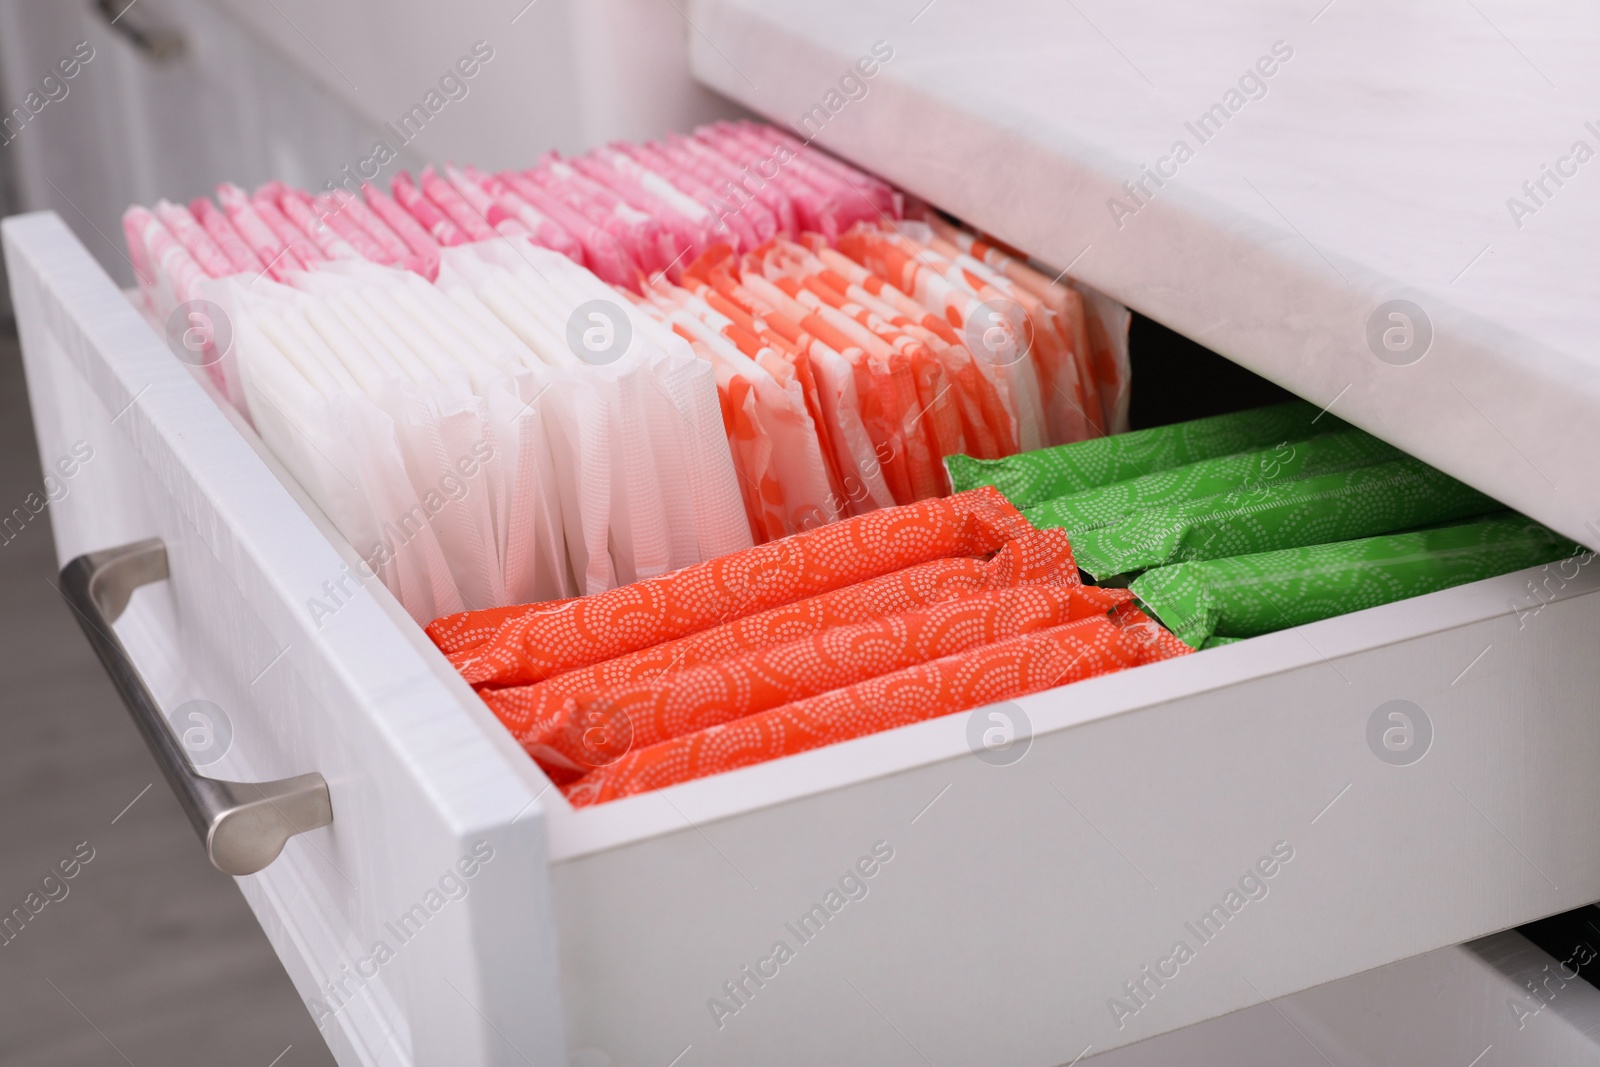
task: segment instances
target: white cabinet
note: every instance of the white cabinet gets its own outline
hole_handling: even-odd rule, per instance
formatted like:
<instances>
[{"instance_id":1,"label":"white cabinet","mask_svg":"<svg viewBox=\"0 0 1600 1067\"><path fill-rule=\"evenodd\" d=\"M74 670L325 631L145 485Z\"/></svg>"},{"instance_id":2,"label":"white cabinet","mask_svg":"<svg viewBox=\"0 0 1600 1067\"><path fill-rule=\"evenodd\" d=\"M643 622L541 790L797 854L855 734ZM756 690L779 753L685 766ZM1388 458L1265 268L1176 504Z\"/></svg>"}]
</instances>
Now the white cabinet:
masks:
<instances>
[{"instance_id":1,"label":"white cabinet","mask_svg":"<svg viewBox=\"0 0 1600 1067\"><path fill-rule=\"evenodd\" d=\"M113 28L94 3L40 4L22 0L0 0L0 69L6 107L18 105L59 60L84 42L93 56L66 85L66 95L43 106L4 148L14 169L20 209L55 209L120 284L133 285L133 270L126 257L119 219L128 204L208 195L221 180L253 185L274 177L315 188L371 148L371 123L307 80L228 17L201 0L138 0ZM172 55L162 59L131 41L127 29L181 41ZM395 166L416 166L424 157L409 151ZM113 11L121 10L126 0L110 0Z\"/></svg>"},{"instance_id":2,"label":"white cabinet","mask_svg":"<svg viewBox=\"0 0 1600 1067\"><path fill-rule=\"evenodd\" d=\"M9 220L4 233L42 455L52 461L81 440L94 449L54 514L59 558L155 535L168 545L172 579L139 591L117 630L163 702L209 698L231 716L235 743L216 775L246 782L320 771L332 792L333 825L293 838L277 862L240 882L294 980L343 1063L557 1063L568 1048L584 1064L922 1062L1052 1065L1134 1041L1600 898L1600 842L1568 816L1600 809L1600 721L1592 712L1600 674L1600 581L1591 567L1518 573L1056 690L1018 702L1032 721L1032 747L1014 766L990 767L970 755L963 714L574 812L382 589L369 586L319 625L305 605L354 558L318 512L279 478L258 443L205 393L56 216L43 214ZM1425 757L1398 767L1368 747L1372 715L1390 700L1411 701L1432 726ZM830 889L877 847L866 895L828 912ZM449 874L474 849L493 851L470 881ZM1271 877L1244 878L1277 849ZM781 940L793 958L766 965ZM1180 940L1193 958L1170 963Z\"/></svg>"},{"instance_id":3,"label":"white cabinet","mask_svg":"<svg viewBox=\"0 0 1600 1067\"><path fill-rule=\"evenodd\" d=\"M1171 1064L1238 1067L1367 1067L1372 1064L1496 1064L1502 1067L1582 1067L1600 1062L1600 1043L1593 1037L1600 1024L1600 992L1573 973L1570 961L1555 960L1512 930L1460 946L1442 949L1181 1030L1089 1060L1096 1067L1166 1067Z\"/></svg>"},{"instance_id":4,"label":"white cabinet","mask_svg":"<svg viewBox=\"0 0 1600 1067\"><path fill-rule=\"evenodd\" d=\"M1452 945L1600 898L1600 716L1600 578L1590 561L1504 576L1020 700L1033 730L1026 757L1003 768L973 758L961 714L581 811L572 810L381 587L367 586L320 623L306 606L357 559L253 437L170 354L102 268L125 202L196 191L194 162L164 156L143 123L164 99L208 115L205 93L235 87L268 111L204 138L203 181L277 176L315 186L413 91L410 81L480 35L507 49L460 128L440 126L434 153L501 165L620 133L646 135L723 109L669 71L623 72L652 37L683 40L698 78L781 122L829 106L819 141L1557 528L1595 545L1600 454L1587 267L1566 232L1592 228L1595 199L1573 190L1509 233L1475 229L1523 179L1465 146L1471 118L1534 165L1568 140L1500 36L1441 8L1405 16L1338 5L1317 15L1249 2L1207 8L928 4L920 12L835 0L692 0L683 12L626 3L473 9L456 23L437 4L403 4L363 43L363 7L227 4L324 87L251 67L159 75L131 68L110 30L90 29L118 92L74 95L25 135L121 145L127 173L76 167L52 213L9 220L3 234L44 460L93 449L53 512L59 559L155 536L167 545L172 578L139 591L116 629L165 706L203 697L226 709L235 740L215 775L250 782L319 771L332 795L333 824L299 836L242 888L341 1063L641 1065L992 1064L1050 1067L1104 1054L1109 1067L1260 1019L1284 996L1328 1025L1445 981L1471 1006L1499 997L1505 974ZM1298 50L1217 141L1120 219L1106 203L1281 37ZM1400 297L1423 305L1432 335L1422 359L1383 359L1367 339L1373 313ZM273 106L296 114L330 95L340 100L326 129L275 155ZM1572 32L1520 21L1539 57L1580 78L1569 44L1600 31L1576 14ZM79 15L1 4L8 73L30 69L11 28L55 17L70 49ZM1398 762L1368 740L1392 701L1406 701L1418 759ZM861 98L827 96L878 39L895 48ZM260 48L209 7L173 2L187 29ZM520 128L517 100L571 89L570 111ZM313 58L295 28L322 17L350 50ZM24 192L39 203L60 175L33 156L21 166ZM1511 1062L1586 1062L1563 1035ZM1477 66L1485 75L1459 91L1428 93L1428 78ZM1363 48L1429 39L1375 73ZM863 857L873 876L839 888Z\"/></svg>"}]
</instances>

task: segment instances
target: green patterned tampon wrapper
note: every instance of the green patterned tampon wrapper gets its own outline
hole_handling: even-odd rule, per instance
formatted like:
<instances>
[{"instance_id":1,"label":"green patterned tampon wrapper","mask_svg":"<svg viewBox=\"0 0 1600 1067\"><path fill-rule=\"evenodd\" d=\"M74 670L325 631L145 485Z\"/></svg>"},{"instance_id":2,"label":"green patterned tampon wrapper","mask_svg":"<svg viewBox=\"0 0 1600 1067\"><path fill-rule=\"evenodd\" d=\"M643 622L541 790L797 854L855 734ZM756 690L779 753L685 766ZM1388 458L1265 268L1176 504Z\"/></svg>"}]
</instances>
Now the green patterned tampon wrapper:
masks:
<instances>
[{"instance_id":1,"label":"green patterned tampon wrapper","mask_svg":"<svg viewBox=\"0 0 1600 1067\"><path fill-rule=\"evenodd\" d=\"M1114 524L1086 531L1071 539L1077 565L1097 579L1198 559L1213 559L1367 537L1491 513L1503 507L1490 498L1418 460L1407 458L1299 480L1261 485L1161 508L1137 512Z\"/></svg>"},{"instance_id":2,"label":"green patterned tampon wrapper","mask_svg":"<svg viewBox=\"0 0 1600 1067\"><path fill-rule=\"evenodd\" d=\"M1192 648L1207 648L1571 557L1583 551L1579 545L1516 513L1504 513L1491 519L1424 530L1167 566L1149 570L1130 585L1146 610Z\"/></svg>"},{"instance_id":3,"label":"green patterned tampon wrapper","mask_svg":"<svg viewBox=\"0 0 1600 1067\"><path fill-rule=\"evenodd\" d=\"M1274 447L1205 460L1036 504L1025 509L1025 515L1038 527L1061 527L1075 543L1082 533L1118 523L1133 514L1243 490L1323 475L1405 458L1400 450L1362 431L1352 429L1307 440L1280 443Z\"/></svg>"},{"instance_id":4,"label":"green patterned tampon wrapper","mask_svg":"<svg viewBox=\"0 0 1600 1067\"><path fill-rule=\"evenodd\" d=\"M1265 448L1350 429L1349 425L1305 402L1296 401L1031 451L999 459L984 460L962 455L946 456L945 464L955 492L992 485L1018 508L1209 459Z\"/></svg>"}]
</instances>

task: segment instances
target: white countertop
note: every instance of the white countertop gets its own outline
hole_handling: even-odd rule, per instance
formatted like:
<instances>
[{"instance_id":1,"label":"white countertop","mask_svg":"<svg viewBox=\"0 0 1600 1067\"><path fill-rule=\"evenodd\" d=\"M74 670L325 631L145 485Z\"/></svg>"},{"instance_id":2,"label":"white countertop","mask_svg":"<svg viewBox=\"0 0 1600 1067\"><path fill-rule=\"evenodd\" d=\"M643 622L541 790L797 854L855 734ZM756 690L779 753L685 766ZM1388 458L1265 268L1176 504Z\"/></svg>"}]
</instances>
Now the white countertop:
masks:
<instances>
[{"instance_id":1,"label":"white countertop","mask_svg":"<svg viewBox=\"0 0 1600 1067\"><path fill-rule=\"evenodd\" d=\"M1600 247L1600 9L1574 4L1517 5L1506 0L1428 0L1398 6L1351 0L1112 3L1108 0L689 0L691 66L698 79L778 121L796 125L879 40L895 54L821 127L817 142L1097 287L1146 314L1578 539L1600 548ZM1411 299L1432 323L1433 343L1414 363L1380 361L1367 341L1368 318L1390 299ZM1137 204L1121 189L1182 139L1194 153L1172 176ZM1293 50L1248 97L1224 98L1275 45ZM1203 142L1191 127L1212 104L1238 105ZM1576 172L1538 192L1538 202L1523 189L1546 165ZM1580 165L1568 155L1579 140L1595 155ZM1118 194L1132 213L1116 219L1108 201ZM1536 209L1513 218L1509 197Z\"/></svg>"}]
</instances>

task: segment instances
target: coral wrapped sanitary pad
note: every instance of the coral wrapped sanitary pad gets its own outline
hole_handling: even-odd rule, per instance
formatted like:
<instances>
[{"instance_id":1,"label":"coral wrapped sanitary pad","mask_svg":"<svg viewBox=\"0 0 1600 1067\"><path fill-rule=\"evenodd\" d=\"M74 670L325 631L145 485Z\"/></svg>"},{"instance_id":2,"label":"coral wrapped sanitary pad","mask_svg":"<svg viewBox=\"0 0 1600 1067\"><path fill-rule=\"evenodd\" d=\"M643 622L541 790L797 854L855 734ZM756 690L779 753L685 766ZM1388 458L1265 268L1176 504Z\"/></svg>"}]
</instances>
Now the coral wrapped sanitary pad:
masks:
<instances>
[{"instance_id":1,"label":"coral wrapped sanitary pad","mask_svg":"<svg viewBox=\"0 0 1600 1067\"><path fill-rule=\"evenodd\" d=\"M723 622L836 589L929 560L995 552L1008 540L1032 529L1017 510L991 488L863 515L627 586L550 607L538 605L502 624L490 640L452 659L468 682L478 686L523 685L545 680L562 671L594 663L709 628ZM470 620L438 620L428 628L473 626Z\"/></svg>"},{"instance_id":2,"label":"coral wrapped sanitary pad","mask_svg":"<svg viewBox=\"0 0 1600 1067\"><path fill-rule=\"evenodd\" d=\"M640 684L839 627L903 613L989 591L1024 586L1077 586L1078 576L1065 535L1058 531L1033 531L1006 542L991 558L959 557L934 560L726 622L694 634L558 674L548 680L528 685L480 689L480 695L517 739L552 770L562 761L545 758L553 739L565 729L562 717L568 698L620 686ZM473 618L487 613L468 613L439 621L428 631L447 653L479 647L494 632L476 629ZM464 664L470 657L451 657Z\"/></svg>"},{"instance_id":3,"label":"coral wrapped sanitary pad","mask_svg":"<svg viewBox=\"0 0 1600 1067\"><path fill-rule=\"evenodd\" d=\"M730 770L1092 677L1187 653L1190 649L1136 610L1124 610L1116 618L1103 614L989 644L877 677L642 748L635 748L564 788L569 801L582 807Z\"/></svg>"}]
</instances>

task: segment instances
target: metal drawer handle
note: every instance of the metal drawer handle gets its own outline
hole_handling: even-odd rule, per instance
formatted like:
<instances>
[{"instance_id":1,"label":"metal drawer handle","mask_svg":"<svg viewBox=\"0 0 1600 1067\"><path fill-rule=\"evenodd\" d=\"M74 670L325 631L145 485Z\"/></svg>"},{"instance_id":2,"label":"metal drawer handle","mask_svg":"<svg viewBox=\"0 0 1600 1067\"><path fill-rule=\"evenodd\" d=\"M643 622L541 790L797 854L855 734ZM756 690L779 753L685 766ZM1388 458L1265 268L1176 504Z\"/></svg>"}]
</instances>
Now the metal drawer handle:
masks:
<instances>
[{"instance_id":1,"label":"metal drawer handle","mask_svg":"<svg viewBox=\"0 0 1600 1067\"><path fill-rule=\"evenodd\" d=\"M225 874L240 876L256 873L273 862L290 836L331 824L333 816L328 788L322 774L310 773L271 782L242 783L210 779L197 773L112 627L137 587L169 577L167 554L159 538L75 557L61 572L63 595L78 616L80 625L123 700L138 729L205 846L211 863Z\"/></svg>"}]
</instances>

